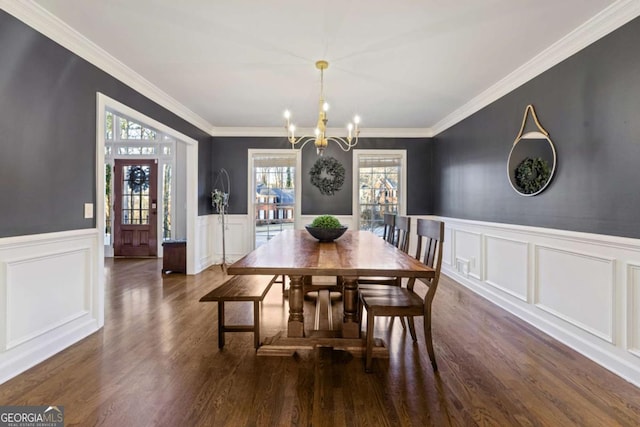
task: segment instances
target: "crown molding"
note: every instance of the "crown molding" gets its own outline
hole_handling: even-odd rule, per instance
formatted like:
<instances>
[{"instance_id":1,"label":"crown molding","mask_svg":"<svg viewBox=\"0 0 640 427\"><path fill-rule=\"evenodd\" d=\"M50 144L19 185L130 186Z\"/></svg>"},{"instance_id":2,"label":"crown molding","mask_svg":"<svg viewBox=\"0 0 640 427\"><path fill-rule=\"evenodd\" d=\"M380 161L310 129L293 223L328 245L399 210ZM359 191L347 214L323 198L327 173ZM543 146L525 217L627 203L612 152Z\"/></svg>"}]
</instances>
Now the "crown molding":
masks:
<instances>
[{"instance_id":1,"label":"crown molding","mask_svg":"<svg viewBox=\"0 0 640 427\"><path fill-rule=\"evenodd\" d=\"M208 132L213 126L204 119L167 94L74 29L38 4L31 0L0 0L0 8L47 37L150 99L203 131Z\"/></svg>"},{"instance_id":2,"label":"crown molding","mask_svg":"<svg viewBox=\"0 0 640 427\"><path fill-rule=\"evenodd\" d=\"M371 137L372 138L430 138L434 136L433 128L366 128L361 130L360 137L365 138Z\"/></svg>"},{"instance_id":3,"label":"crown molding","mask_svg":"<svg viewBox=\"0 0 640 427\"><path fill-rule=\"evenodd\" d=\"M210 134L215 137L287 137L284 127L215 127L210 129ZM433 137L433 131L429 128L366 128L361 131L359 138L428 138ZM327 128L327 134L339 136L346 135L345 129L339 128ZM314 135L314 128L297 128L299 135Z\"/></svg>"},{"instance_id":4,"label":"crown molding","mask_svg":"<svg viewBox=\"0 0 640 427\"><path fill-rule=\"evenodd\" d=\"M286 133L284 127L214 127L209 130L209 133L214 137L279 137L286 138Z\"/></svg>"},{"instance_id":5,"label":"crown molding","mask_svg":"<svg viewBox=\"0 0 640 427\"><path fill-rule=\"evenodd\" d=\"M432 128L434 136L438 134L468 117L554 66L640 15L640 0L619 0L614 3L556 42L489 88L438 122Z\"/></svg>"}]
</instances>

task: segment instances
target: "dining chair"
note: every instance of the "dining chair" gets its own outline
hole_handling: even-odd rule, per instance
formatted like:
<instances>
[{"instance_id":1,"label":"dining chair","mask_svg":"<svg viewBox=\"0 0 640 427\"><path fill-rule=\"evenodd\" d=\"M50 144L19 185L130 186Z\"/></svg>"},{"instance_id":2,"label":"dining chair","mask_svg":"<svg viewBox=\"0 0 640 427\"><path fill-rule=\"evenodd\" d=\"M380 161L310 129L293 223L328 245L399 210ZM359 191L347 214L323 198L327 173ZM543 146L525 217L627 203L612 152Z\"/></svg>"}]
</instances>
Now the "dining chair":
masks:
<instances>
[{"instance_id":1,"label":"dining chair","mask_svg":"<svg viewBox=\"0 0 640 427\"><path fill-rule=\"evenodd\" d=\"M405 253L408 253L411 229L411 218L404 216L397 216L395 219L394 234L394 238L389 242ZM385 285L402 286L401 278L397 277L359 277L358 282L359 292L384 292L384 289L379 288L380 285ZM357 308L361 324L362 318L362 305L360 301ZM402 327L406 329L405 317L400 317Z\"/></svg>"},{"instance_id":2,"label":"dining chair","mask_svg":"<svg viewBox=\"0 0 640 427\"><path fill-rule=\"evenodd\" d=\"M423 316L425 343L434 371L438 370L433 345L431 327L432 304L440 277L444 237L444 221L417 219L417 243L416 258L420 260L426 265L435 269L435 276L430 279L419 279L429 288L423 298L414 291L415 277L409 280L406 288L397 286L381 285L374 291L362 291L359 295L360 302L367 312L366 352L365 363L365 370L371 373L372 363L373 337L375 317L380 316L400 316L409 318L409 327L412 338L416 342L414 317ZM424 246L424 254L421 253Z\"/></svg>"}]
</instances>

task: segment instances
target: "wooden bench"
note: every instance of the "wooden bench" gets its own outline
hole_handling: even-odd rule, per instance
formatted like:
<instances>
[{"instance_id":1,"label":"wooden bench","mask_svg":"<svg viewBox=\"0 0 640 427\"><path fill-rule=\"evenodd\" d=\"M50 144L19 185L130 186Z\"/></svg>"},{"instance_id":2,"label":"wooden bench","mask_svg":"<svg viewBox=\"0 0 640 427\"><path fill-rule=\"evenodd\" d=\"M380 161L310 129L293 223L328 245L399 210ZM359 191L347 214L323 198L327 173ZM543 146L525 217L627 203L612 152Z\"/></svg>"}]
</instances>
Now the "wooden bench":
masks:
<instances>
[{"instance_id":1,"label":"wooden bench","mask_svg":"<svg viewBox=\"0 0 640 427\"><path fill-rule=\"evenodd\" d=\"M259 306L263 300L278 276L242 275L237 275L230 278L224 283L202 297L199 302L218 302L218 345L221 350L225 346L225 332L254 332L254 348L258 349L260 345ZM235 302L240 301L251 301L255 304L253 312L254 318L253 325L226 325L224 304L229 301Z\"/></svg>"}]
</instances>

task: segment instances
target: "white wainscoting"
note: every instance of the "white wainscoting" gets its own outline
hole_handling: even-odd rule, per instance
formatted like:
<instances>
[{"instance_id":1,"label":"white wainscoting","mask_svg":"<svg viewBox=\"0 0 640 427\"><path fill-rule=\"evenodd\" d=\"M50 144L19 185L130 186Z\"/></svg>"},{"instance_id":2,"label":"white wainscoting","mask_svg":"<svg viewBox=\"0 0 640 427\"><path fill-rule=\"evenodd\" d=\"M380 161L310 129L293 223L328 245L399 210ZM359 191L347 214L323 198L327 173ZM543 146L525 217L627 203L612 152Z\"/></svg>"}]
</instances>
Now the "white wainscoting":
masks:
<instances>
[{"instance_id":1,"label":"white wainscoting","mask_svg":"<svg viewBox=\"0 0 640 427\"><path fill-rule=\"evenodd\" d=\"M102 245L101 237L95 229L89 229L0 239L0 302L0 357L0 384L94 332L102 325L103 288L99 279L99 245Z\"/></svg>"},{"instance_id":2,"label":"white wainscoting","mask_svg":"<svg viewBox=\"0 0 640 427\"><path fill-rule=\"evenodd\" d=\"M443 259L443 272L462 284L636 385L640 385L640 240L558 230L446 218L438 218L445 222L445 243ZM474 270L474 259L479 268Z\"/></svg>"},{"instance_id":3,"label":"white wainscoting","mask_svg":"<svg viewBox=\"0 0 640 427\"><path fill-rule=\"evenodd\" d=\"M534 302L537 307L552 314L609 342L613 342L612 332L613 328L613 293L615 277L615 264L614 260L546 246L536 245L535 262Z\"/></svg>"},{"instance_id":4,"label":"white wainscoting","mask_svg":"<svg viewBox=\"0 0 640 427\"><path fill-rule=\"evenodd\" d=\"M213 232L213 215L207 215L205 216L198 216L196 220L196 241L194 249L195 249L195 274L199 273L214 264L213 243L214 239Z\"/></svg>"},{"instance_id":5,"label":"white wainscoting","mask_svg":"<svg viewBox=\"0 0 640 427\"><path fill-rule=\"evenodd\" d=\"M627 273L628 288L627 297L628 303L626 308L628 321L627 323L628 333L628 350L633 354L640 357L640 264L628 263Z\"/></svg>"},{"instance_id":6,"label":"white wainscoting","mask_svg":"<svg viewBox=\"0 0 640 427\"><path fill-rule=\"evenodd\" d=\"M480 233L459 229L452 230L453 240L454 255L453 260L455 269L466 276L472 277L478 280L482 280L481 273L481 254L482 236Z\"/></svg>"},{"instance_id":7,"label":"white wainscoting","mask_svg":"<svg viewBox=\"0 0 640 427\"><path fill-rule=\"evenodd\" d=\"M197 235L198 241L196 246L198 265L198 273L212 265L221 264L223 259L222 240L222 224L220 215L216 215L199 216L197 223ZM251 234L252 229L250 219L248 215L234 215L225 215L225 255L227 263L232 263L248 253L251 249L253 236Z\"/></svg>"},{"instance_id":8,"label":"white wainscoting","mask_svg":"<svg viewBox=\"0 0 640 427\"><path fill-rule=\"evenodd\" d=\"M529 300L528 295L528 264L529 254L528 245L526 241L515 240L493 235L484 235L484 261L485 271L484 275L485 279L485 283L511 295L525 302ZM513 268L504 268L506 264Z\"/></svg>"}]
</instances>

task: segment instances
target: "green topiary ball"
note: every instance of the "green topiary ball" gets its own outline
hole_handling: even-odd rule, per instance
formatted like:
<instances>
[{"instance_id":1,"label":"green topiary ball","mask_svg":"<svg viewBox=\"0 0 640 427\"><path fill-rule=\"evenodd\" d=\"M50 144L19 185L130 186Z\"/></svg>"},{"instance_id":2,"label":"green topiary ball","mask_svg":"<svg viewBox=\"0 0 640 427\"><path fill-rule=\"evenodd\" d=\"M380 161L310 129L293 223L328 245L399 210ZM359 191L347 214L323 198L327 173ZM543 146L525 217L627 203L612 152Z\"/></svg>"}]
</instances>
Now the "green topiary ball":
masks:
<instances>
[{"instance_id":1,"label":"green topiary ball","mask_svg":"<svg viewBox=\"0 0 640 427\"><path fill-rule=\"evenodd\" d=\"M333 216L329 215L323 215L316 217L313 221L311 225L312 227L325 228L338 228L342 227L338 219Z\"/></svg>"}]
</instances>

